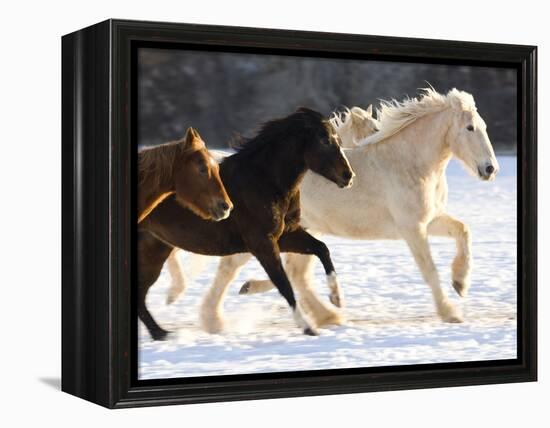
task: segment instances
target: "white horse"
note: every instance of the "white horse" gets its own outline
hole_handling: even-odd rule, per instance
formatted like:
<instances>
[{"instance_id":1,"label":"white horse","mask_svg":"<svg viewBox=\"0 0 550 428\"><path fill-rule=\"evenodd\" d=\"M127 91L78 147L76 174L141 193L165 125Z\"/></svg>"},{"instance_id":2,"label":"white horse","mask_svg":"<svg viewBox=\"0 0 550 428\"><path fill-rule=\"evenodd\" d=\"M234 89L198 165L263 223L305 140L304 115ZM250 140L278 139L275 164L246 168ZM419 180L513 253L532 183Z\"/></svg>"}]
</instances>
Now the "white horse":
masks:
<instances>
[{"instance_id":1,"label":"white horse","mask_svg":"<svg viewBox=\"0 0 550 428\"><path fill-rule=\"evenodd\" d=\"M452 284L459 296L466 296L470 283L471 259L471 239L468 226L446 213L447 187L445 172L448 162L454 154L471 173L484 180L493 180L498 172L498 164L486 131L485 123L478 113L473 98L470 94L453 89L446 96L427 88L420 97L399 102L395 101L383 102L378 113L379 131L359 142L357 147L346 151L346 155L356 175L353 187L345 192L337 192L321 177L308 173L301 184L301 224L314 232L356 239L404 239L432 292L437 313L445 322L462 322L462 316L441 287L439 277L428 244L428 235L451 237L456 241L457 252L452 264ZM310 284L312 257L287 254L285 268L299 296L300 304L318 326L342 322L341 313L334 307L326 304L318 298ZM222 258L213 285L206 295L201 311L201 318L206 331L215 332L223 329L222 302L229 283L251 256L246 254ZM262 291L273 287L269 281L247 281L241 292L246 293ZM340 291L332 288L330 296L333 303L341 305Z\"/></svg>"}]
</instances>

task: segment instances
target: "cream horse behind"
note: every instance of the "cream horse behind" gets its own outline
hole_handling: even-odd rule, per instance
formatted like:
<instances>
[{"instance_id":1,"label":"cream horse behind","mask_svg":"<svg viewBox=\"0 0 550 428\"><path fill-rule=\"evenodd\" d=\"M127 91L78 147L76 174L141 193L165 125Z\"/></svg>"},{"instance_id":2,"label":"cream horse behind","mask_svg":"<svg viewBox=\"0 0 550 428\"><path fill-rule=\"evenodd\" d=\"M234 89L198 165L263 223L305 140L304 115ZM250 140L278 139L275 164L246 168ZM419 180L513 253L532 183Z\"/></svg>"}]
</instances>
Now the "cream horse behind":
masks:
<instances>
[{"instance_id":1,"label":"cream horse behind","mask_svg":"<svg viewBox=\"0 0 550 428\"><path fill-rule=\"evenodd\" d=\"M340 193L321 177L308 173L301 184L301 224L313 232L355 239L404 239L432 292L437 313L445 322L462 322L462 316L441 287L439 276L432 258L428 242L428 235L451 237L455 239L457 252L452 263L452 284L459 296L466 296L470 283L471 259L471 239L468 226L445 212L448 191L445 175L447 164L454 154L471 173L484 180L493 180L498 172L498 164L486 131L485 123L478 113L473 98L470 94L453 89L446 96L427 88L420 97L399 102L383 102L378 114L379 131L363 140L347 142L358 146L345 152L356 175L353 188ZM299 302L317 325L342 323L343 318L338 310L319 299L311 285L312 258L288 253L285 268L300 297ZM205 297L201 312L201 321L208 332L217 332L223 329L222 304L228 285L251 256L246 253L221 259L213 285ZM272 288L270 281L249 281L243 286L242 293L257 292ZM340 290L335 282L330 292L330 300L338 306L342 305Z\"/></svg>"}]
</instances>

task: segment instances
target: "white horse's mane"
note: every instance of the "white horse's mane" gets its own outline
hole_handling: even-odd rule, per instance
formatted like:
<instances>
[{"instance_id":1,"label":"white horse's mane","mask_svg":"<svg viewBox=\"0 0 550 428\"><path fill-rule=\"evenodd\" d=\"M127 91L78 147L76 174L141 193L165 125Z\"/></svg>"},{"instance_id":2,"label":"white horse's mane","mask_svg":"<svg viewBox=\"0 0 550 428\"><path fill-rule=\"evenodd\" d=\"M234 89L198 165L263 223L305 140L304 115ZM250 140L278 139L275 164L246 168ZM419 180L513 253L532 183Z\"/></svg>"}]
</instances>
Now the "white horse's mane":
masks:
<instances>
[{"instance_id":1,"label":"white horse's mane","mask_svg":"<svg viewBox=\"0 0 550 428\"><path fill-rule=\"evenodd\" d=\"M400 131L417 120L429 114L436 113L448 108L452 108L461 111L475 111L476 109L474 98L471 94L454 88L445 95L439 93L430 87L420 89L421 93L417 98L407 98L403 101L391 100L380 100L381 106L377 111L377 116L379 124L379 131L361 141L360 146L377 143L387 139Z\"/></svg>"},{"instance_id":2,"label":"white horse's mane","mask_svg":"<svg viewBox=\"0 0 550 428\"><path fill-rule=\"evenodd\" d=\"M342 126L343 126L350 116L351 115L351 111L349 108L345 107L343 111L337 111L333 112L329 119L330 124L334 127L335 130L337 130Z\"/></svg>"},{"instance_id":3,"label":"white horse's mane","mask_svg":"<svg viewBox=\"0 0 550 428\"><path fill-rule=\"evenodd\" d=\"M329 119L330 123L336 131L346 124L351 118L352 113L364 118L368 118L374 121L377 121L371 116L370 112L368 112L359 107L351 107L353 108L344 107L342 111L336 111L332 113Z\"/></svg>"}]
</instances>

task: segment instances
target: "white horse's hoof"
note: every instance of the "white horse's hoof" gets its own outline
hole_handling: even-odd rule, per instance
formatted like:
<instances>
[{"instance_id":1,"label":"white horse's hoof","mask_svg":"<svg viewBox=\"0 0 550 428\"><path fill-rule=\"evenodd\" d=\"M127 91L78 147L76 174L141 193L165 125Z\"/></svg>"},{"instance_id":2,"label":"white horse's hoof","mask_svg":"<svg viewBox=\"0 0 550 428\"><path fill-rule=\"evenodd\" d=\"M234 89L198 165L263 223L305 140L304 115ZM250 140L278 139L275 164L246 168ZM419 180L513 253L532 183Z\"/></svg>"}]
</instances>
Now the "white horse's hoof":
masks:
<instances>
[{"instance_id":1,"label":"white horse's hoof","mask_svg":"<svg viewBox=\"0 0 550 428\"><path fill-rule=\"evenodd\" d=\"M225 328L225 323L224 318L217 314L202 313L201 316L201 323L203 328L207 333L212 334L219 334L223 332Z\"/></svg>"},{"instance_id":2,"label":"white horse's hoof","mask_svg":"<svg viewBox=\"0 0 550 428\"><path fill-rule=\"evenodd\" d=\"M244 283L240 289L238 294L240 295L244 295L249 294L250 288L250 281L248 281Z\"/></svg>"},{"instance_id":3,"label":"white horse's hoof","mask_svg":"<svg viewBox=\"0 0 550 428\"><path fill-rule=\"evenodd\" d=\"M330 302L335 306L339 308L341 308L345 305L343 305L343 300L338 293L331 293L329 297Z\"/></svg>"},{"instance_id":4,"label":"white horse's hoof","mask_svg":"<svg viewBox=\"0 0 550 428\"><path fill-rule=\"evenodd\" d=\"M339 312L326 311L321 314L315 313L317 314L312 314L314 319L317 326L338 325L343 325L346 321L345 317Z\"/></svg>"},{"instance_id":5,"label":"white horse's hoof","mask_svg":"<svg viewBox=\"0 0 550 428\"><path fill-rule=\"evenodd\" d=\"M308 327L304 329L303 332L305 335L314 336L318 336L319 334L319 332L315 329L311 327Z\"/></svg>"},{"instance_id":6,"label":"white horse's hoof","mask_svg":"<svg viewBox=\"0 0 550 428\"><path fill-rule=\"evenodd\" d=\"M468 292L469 286L465 281L463 282L455 280L452 280L452 285L455 290L460 297L466 297Z\"/></svg>"},{"instance_id":7,"label":"white horse's hoof","mask_svg":"<svg viewBox=\"0 0 550 428\"><path fill-rule=\"evenodd\" d=\"M460 310L456 308L453 304L449 302L444 302L438 309L438 313L441 318L444 322L451 323L460 323L464 322L464 320Z\"/></svg>"},{"instance_id":8,"label":"white horse's hoof","mask_svg":"<svg viewBox=\"0 0 550 428\"><path fill-rule=\"evenodd\" d=\"M293 312L293 316L296 323L299 328L302 329L303 333L307 335L318 335L317 331L309 321L298 307L296 307Z\"/></svg>"}]
</instances>

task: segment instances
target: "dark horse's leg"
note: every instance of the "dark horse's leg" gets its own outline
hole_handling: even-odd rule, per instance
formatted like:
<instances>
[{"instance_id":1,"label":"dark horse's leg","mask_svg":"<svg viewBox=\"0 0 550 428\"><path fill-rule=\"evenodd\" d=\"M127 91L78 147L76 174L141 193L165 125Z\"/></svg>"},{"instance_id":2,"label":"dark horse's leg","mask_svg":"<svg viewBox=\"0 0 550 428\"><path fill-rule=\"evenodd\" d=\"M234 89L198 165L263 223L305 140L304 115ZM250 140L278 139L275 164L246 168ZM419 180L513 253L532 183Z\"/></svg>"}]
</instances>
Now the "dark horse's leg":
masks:
<instances>
[{"instance_id":1,"label":"dark horse's leg","mask_svg":"<svg viewBox=\"0 0 550 428\"><path fill-rule=\"evenodd\" d=\"M174 248L159 240L149 233L141 230L138 235L138 316L145 325L154 340L162 340L166 338L168 332L158 325L151 315L146 306L145 300L148 291L158 278L164 263L173 249Z\"/></svg>"},{"instance_id":2,"label":"dark horse's leg","mask_svg":"<svg viewBox=\"0 0 550 428\"><path fill-rule=\"evenodd\" d=\"M273 283L292 309L293 309L294 317L298 325L302 328L304 333L308 335L318 335L314 329L303 317L300 310L297 305L293 290L283 267L277 242L266 239L266 240L251 247L250 250L260 263Z\"/></svg>"},{"instance_id":3,"label":"dark horse's leg","mask_svg":"<svg viewBox=\"0 0 550 428\"><path fill-rule=\"evenodd\" d=\"M285 232L279 239L280 252L289 252L303 254L311 254L317 256L323 265L327 277L327 281L330 291L330 300L336 307L342 307L342 301L339 286L337 281L335 269L331 259L329 250L325 244L311 235L301 227L289 232Z\"/></svg>"}]
</instances>

